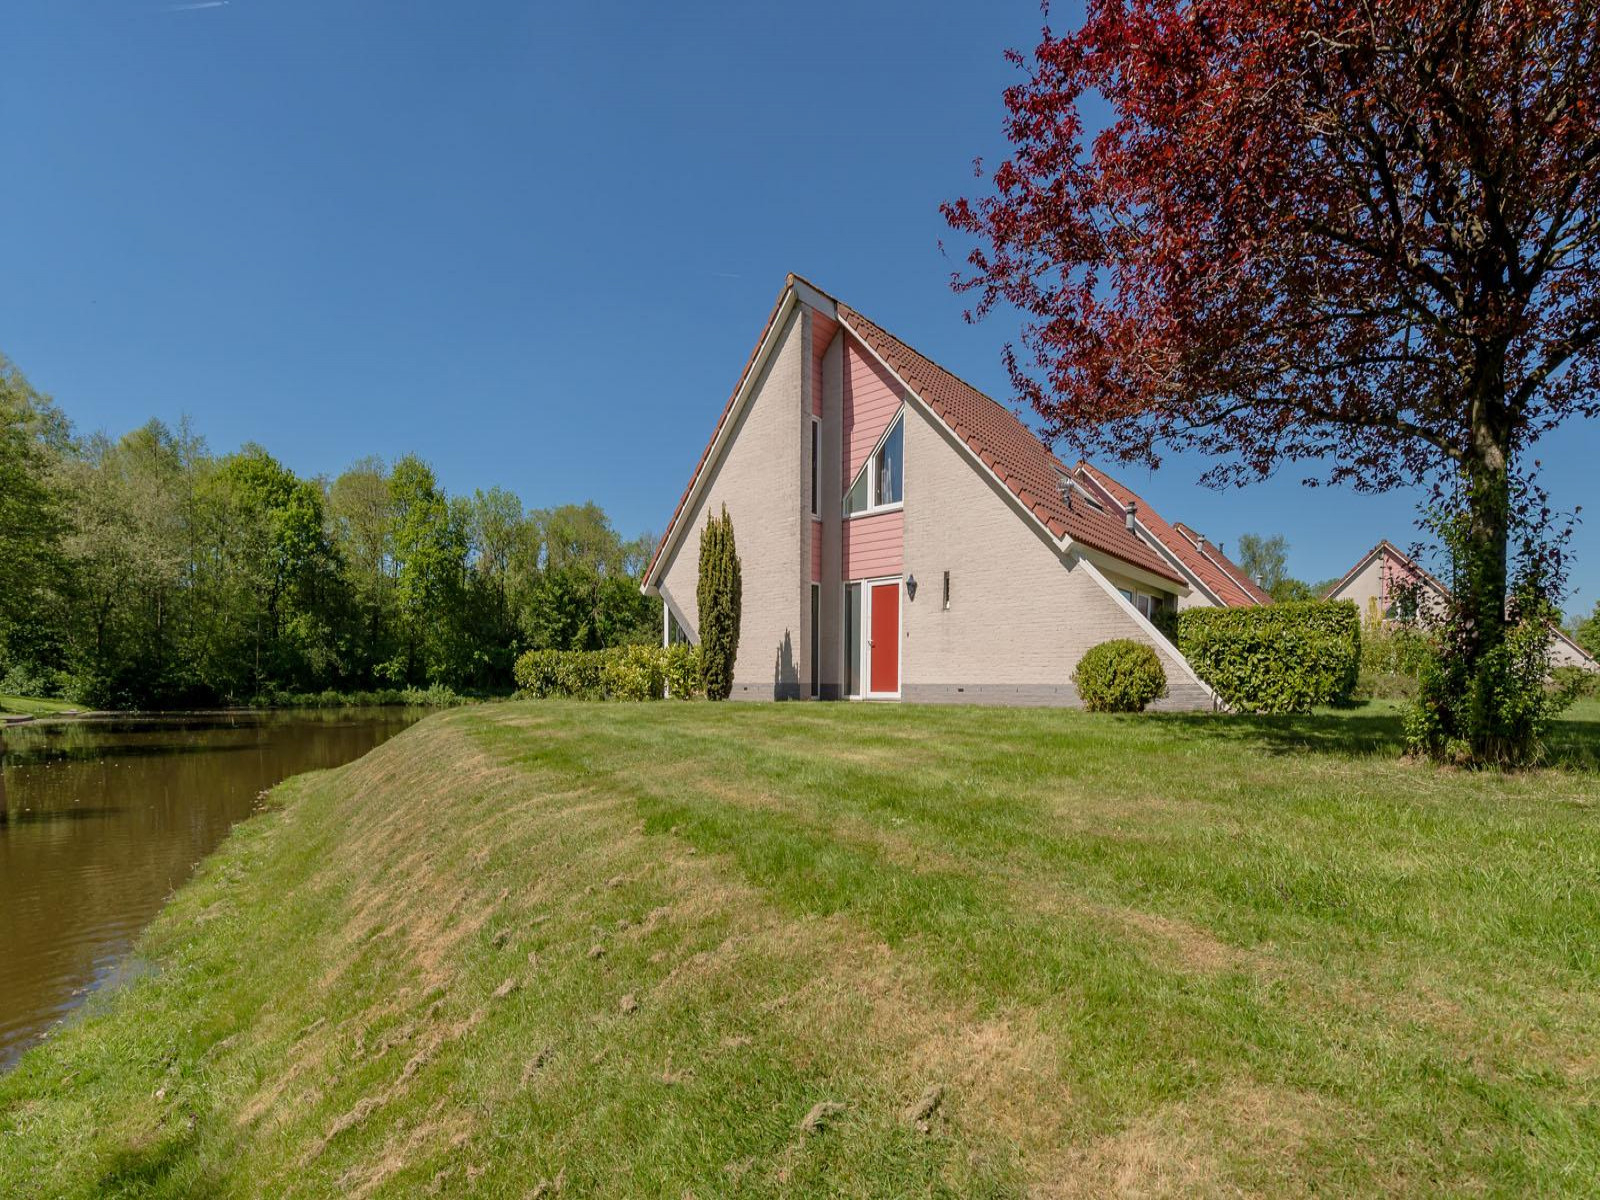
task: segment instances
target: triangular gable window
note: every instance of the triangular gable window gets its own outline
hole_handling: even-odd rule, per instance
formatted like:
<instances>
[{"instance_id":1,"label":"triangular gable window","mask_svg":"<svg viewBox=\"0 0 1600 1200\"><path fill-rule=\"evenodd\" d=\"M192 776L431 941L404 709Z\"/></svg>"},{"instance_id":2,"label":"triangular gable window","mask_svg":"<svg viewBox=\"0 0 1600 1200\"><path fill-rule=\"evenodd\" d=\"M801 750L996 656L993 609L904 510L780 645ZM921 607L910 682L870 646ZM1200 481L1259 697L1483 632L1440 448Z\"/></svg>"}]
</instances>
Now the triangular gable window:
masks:
<instances>
[{"instance_id":1,"label":"triangular gable window","mask_svg":"<svg viewBox=\"0 0 1600 1200\"><path fill-rule=\"evenodd\" d=\"M845 498L845 514L851 516L900 507L903 502L904 470L903 414L897 414L875 449L864 464Z\"/></svg>"}]
</instances>

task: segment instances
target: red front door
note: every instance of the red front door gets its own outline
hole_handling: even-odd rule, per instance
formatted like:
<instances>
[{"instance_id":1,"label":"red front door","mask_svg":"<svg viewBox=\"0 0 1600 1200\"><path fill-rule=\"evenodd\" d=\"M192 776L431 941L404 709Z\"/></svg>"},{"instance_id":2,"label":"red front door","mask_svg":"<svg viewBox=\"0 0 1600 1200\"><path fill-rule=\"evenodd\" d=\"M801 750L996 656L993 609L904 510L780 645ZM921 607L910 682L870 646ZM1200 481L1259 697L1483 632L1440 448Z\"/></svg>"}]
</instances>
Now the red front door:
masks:
<instances>
[{"instance_id":1,"label":"red front door","mask_svg":"<svg viewBox=\"0 0 1600 1200\"><path fill-rule=\"evenodd\" d=\"M900 690L899 661L900 586L897 582L871 584L870 614L869 692L877 694L896 694Z\"/></svg>"}]
</instances>

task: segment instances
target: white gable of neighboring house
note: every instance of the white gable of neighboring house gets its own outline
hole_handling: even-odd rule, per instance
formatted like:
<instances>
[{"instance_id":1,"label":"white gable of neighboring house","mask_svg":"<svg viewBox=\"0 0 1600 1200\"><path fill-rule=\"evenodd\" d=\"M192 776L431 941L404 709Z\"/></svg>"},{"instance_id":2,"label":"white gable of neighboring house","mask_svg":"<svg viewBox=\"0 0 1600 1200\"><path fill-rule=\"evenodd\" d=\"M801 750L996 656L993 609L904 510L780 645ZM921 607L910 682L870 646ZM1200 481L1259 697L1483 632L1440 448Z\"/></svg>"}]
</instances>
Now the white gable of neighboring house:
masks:
<instances>
[{"instance_id":1,"label":"white gable of neighboring house","mask_svg":"<svg viewBox=\"0 0 1600 1200\"><path fill-rule=\"evenodd\" d=\"M1442 618L1449 592L1442 583L1419 567L1410 557L1385 540L1366 554L1325 596L1332 600L1347 600L1355 602L1365 623L1396 622L1400 588L1415 582L1419 606L1418 621L1425 627ZM1574 666L1600 672L1600 662L1588 654L1562 630L1553 626L1549 655L1551 667Z\"/></svg>"}]
</instances>

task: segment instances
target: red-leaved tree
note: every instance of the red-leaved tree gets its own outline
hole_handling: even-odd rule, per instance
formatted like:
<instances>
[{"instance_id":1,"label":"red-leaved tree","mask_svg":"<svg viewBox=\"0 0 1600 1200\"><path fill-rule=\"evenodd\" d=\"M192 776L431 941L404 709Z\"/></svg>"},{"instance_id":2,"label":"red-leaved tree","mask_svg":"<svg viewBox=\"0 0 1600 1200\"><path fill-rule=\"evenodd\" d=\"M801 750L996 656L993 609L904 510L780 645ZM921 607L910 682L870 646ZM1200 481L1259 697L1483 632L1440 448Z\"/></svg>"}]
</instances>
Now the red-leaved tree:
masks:
<instances>
[{"instance_id":1,"label":"red-leaved tree","mask_svg":"<svg viewBox=\"0 0 1600 1200\"><path fill-rule=\"evenodd\" d=\"M1082 26L1063 36L1047 30L1032 57L1011 56L1025 77L1005 93L1010 156L988 174L987 194L945 205L947 221L975 243L956 286L976 292L975 316L1010 306L1023 313L1022 349L1007 351L1012 380L1057 437L1153 467L1163 446L1223 455L1210 482L1262 478L1284 463L1318 459L1317 479L1372 490L1441 479L1469 510L1460 644L1474 661L1504 639L1512 492L1528 447L1567 418L1600 413L1600 71L1596 1L1306 0L1089 0Z\"/></svg>"}]
</instances>

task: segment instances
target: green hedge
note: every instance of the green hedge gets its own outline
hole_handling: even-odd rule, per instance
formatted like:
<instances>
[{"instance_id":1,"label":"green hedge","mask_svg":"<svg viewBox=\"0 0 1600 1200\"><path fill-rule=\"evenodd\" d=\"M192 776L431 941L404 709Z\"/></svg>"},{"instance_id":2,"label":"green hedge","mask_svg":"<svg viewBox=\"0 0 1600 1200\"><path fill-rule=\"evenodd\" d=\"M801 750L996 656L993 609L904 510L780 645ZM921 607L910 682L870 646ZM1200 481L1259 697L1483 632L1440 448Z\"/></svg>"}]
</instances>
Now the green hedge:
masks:
<instances>
[{"instance_id":1,"label":"green hedge","mask_svg":"<svg viewBox=\"0 0 1600 1200\"><path fill-rule=\"evenodd\" d=\"M1198 675L1234 710L1251 713L1302 712L1318 704L1348 704L1356 685L1361 662L1360 618L1355 603L1347 601L1305 601L1250 608L1188 609L1179 614L1178 646Z\"/></svg>"},{"instance_id":2,"label":"green hedge","mask_svg":"<svg viewBox=\"0 0 1600 1200\"><path fill-rule=\"evenodd\" d=\"M698 647L683 643L675 643L666 649L664 662L666 687L669 695L676 699L688 700L703 692L703 675Z\"/></svg>"},{"instance_id":3,"label":"green hedge","mask_svg":"<svg viewBox=\"0 0 1600 1200\"><path fill-rule=\"evenodd\" d=\"M1072 679L1085 706L1090 712L1141 712L1152 701L1167 695L1167 680L1160 659L1150 646L1128 639L1118 639L1095 645L1083 655L1074 671Z\"/></svg>"},{"instance_id":4,"label":"green hedge","mask_svg":"<svg viewBox=\"0 0 1600 1200\"><path fill-rule=\"evenodd\" d=\"M669 687L673 696L687 699L698 691L699 663L695 648L681 645L669 647L630 645L592 651L533 650L524 653L514 663L514 676L521 694L535 698L566 697L639 701L661 699Z\"/></svg>"}]
</instances>

